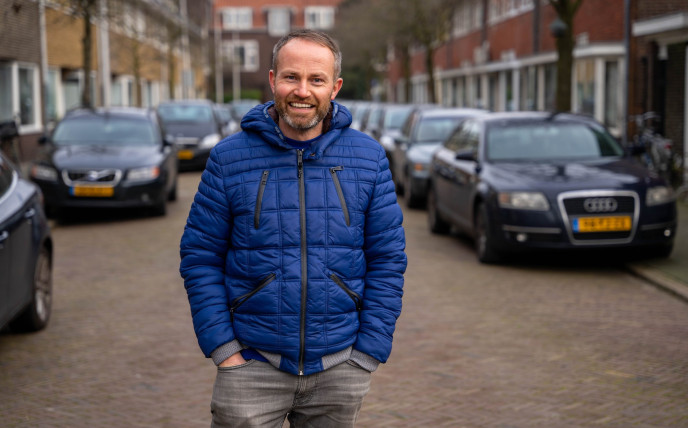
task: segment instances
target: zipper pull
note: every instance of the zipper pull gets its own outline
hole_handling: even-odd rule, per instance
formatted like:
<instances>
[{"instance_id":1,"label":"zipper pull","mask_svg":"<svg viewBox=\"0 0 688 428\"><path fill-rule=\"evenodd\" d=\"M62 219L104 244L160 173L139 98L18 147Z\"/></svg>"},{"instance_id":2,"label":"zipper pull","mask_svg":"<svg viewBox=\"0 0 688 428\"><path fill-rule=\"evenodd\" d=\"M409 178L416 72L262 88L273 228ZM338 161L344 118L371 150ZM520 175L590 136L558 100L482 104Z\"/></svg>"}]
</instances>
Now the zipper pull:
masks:
<instances>
[{"instance_id":1,"label":"zipper pull","mask_svg":"<svg viewBox=\"0 0 688 428\"><path fill-rule=\"evenodd\" d=\"M298 168L298 178L301 178L303 174L303 149L299 149L301 150L297 150L298 156L297 166Z\"/></svg>"},{"instance_id":2,"label":"zipper pull","mask_svg":"<svg viewBox=\"0 0 688 428\"><path fill-rule=\"evenodd\" d=\"M330 172L333 173L335 173L337 171L341 171L343 170L343 166L338 166L330 168Z\"/></svg>"},{"instance_id":3,"label":"zipper pull","mask_svg":"<svg viewBox=\"0 0 688 428\"><path fill-rule=\"evenodd\" d=\"M268 170L265 170L262 175L261 185L266 185L269 172Z\"/></svg>"}]
</instances>

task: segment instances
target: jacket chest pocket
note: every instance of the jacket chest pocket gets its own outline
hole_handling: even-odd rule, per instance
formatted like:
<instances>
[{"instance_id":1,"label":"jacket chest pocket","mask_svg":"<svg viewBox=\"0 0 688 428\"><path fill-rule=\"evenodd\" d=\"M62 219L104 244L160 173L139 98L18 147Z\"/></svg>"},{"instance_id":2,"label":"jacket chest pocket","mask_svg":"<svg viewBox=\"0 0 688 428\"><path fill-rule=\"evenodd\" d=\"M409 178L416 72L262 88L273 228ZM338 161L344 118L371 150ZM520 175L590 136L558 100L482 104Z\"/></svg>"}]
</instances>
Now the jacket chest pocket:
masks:
<instances>
[{"instance_id":1,"label":"jacket chest pocket","mask_svg":"<svg viewBox=\"0 0 688 428\"><path fill-rule=\"evenodd\" d=\"M254 225L255 229L258 229L260 225L260 217L262 206L264 194L270 172L269 170L265 170L262 174L261 179L258 190L255 208L254 217Z\"/></svg>"},{"instance_id":2,"label":"jacket chest pocket","mask_svg":"<svg viewBox=\"0 0 688 428\"><path fill-rule=\"evenodd\" d=\"M343 170L343 166L338 166L330 168L330 172L337 194L344 217L346 225L350 227L350 216L340 181L338 175L339 171Z\"/></svg>"}]
</instances>

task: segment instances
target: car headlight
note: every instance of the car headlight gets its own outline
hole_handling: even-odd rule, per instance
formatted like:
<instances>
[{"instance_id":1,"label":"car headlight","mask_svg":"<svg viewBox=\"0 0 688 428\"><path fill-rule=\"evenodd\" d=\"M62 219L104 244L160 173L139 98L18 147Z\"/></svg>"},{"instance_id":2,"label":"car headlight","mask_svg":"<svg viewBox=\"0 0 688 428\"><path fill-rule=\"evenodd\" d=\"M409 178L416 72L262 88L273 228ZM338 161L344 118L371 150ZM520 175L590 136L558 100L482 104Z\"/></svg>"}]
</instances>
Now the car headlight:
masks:
<instances>
[{"instance_id":1,"label":"car headlight","mask_svg":"<svg viewBox=\"0 0 688 428\"><path fill-rule=\"evenodd\" d=\"M540 192L500 192L498 196L498 200L500 207L505 208L529 210L545 211L549 210L549 204L544 194Z\"/></svg>"},{"instance_id":2,"label":"car headlight","mask_svg":"<svg viewBox=\"0 0 688 428\"><path fill-rule=\"evenodd\" d=\"M54 168L43 165L33 165L31 169L31 177L38 180L51 181L57 181L58 177L58 173Z\"/></svg>"},{"instance_id":3,"label":"car headlight","mask_svg":"<svg viewBox=\"0 0 688 428\"><path fill-rule=\"evenodd\" d=\"M157 178L160 174L160 168L157 166L150 166L146 167L135 168L128 171L127 177L127 181L142 181L151 180Z\"/></svg>"},{"instance_id":4,"label":"car headlight","mask_svg":"<svg viewBox=\"0 0 688 428\"><path fill-rule=\"evenodd\" d=\"M668 186L658 186L654 187L648 188L646 196L646 206L653 206L670 202L674 199L674 193L672 188Z\"/></svg>"},{"instance_id":5,"label":"car headlight","mask_svg":"<svg viewBox=\"0 0 688 428\"><path fill-rule=\"evenodd\" d=\"M201 148L211 148L215 146L221 139L221 136L218 134L211 134L204 137L199 144L200 149Z\"/></svg>"}]
</instances>

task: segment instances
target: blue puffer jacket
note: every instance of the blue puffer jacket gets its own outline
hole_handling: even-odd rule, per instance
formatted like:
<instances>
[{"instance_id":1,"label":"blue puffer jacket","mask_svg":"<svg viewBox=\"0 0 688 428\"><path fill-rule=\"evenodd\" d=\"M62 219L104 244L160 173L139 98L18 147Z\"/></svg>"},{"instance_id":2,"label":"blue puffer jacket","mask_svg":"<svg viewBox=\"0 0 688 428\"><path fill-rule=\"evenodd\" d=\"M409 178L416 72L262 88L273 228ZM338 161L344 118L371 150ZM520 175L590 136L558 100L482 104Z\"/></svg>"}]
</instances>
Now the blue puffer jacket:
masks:
<instances>
[{"instance_id":1,"label":"blue puffer jacket","mask_svg":"<svg viewBox=\"0 0 688 428\"><path fill-rule=\"evenodd\" d=\"M247 347L257 350L280 369L293 374L312 374L349 358L358 362L363 357L384 363L390 354L395 323L400 314L404 271L406 267L405 244L402 220L384 150L377 142L360 132L349 128L351 113L333 101L331 111L324 123L326 132L307 149L298 151L286 143L277 125L273 101L250 110L242 122L243 131L224 140L212 150L191 209L181 242L181 271L189 298L195 331L201 348L207 357L223 346L231 349L230 354Z\"/></svg>"}]
</instances>

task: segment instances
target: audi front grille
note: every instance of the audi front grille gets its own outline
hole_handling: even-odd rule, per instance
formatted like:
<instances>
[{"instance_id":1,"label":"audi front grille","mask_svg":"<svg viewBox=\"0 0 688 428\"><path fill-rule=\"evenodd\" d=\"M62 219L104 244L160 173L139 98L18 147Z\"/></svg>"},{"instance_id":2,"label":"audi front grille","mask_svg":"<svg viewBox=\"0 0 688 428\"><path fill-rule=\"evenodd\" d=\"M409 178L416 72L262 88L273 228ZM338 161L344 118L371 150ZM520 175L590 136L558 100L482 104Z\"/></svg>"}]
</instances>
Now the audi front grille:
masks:
<instances>
[{"instance_id":1,"label":"audi front grille","mask_svg":"<svg viewBox=\"0 0 688 428\"><path fill-rule=\"evenodd\" d=\"M558 197L558 203L570 241L574 244L582 245L601 244L621 244L631 242L637 230L640 205L638 194L632 191L576 191L561 193Z\"/></svg>"}]
</instances>

